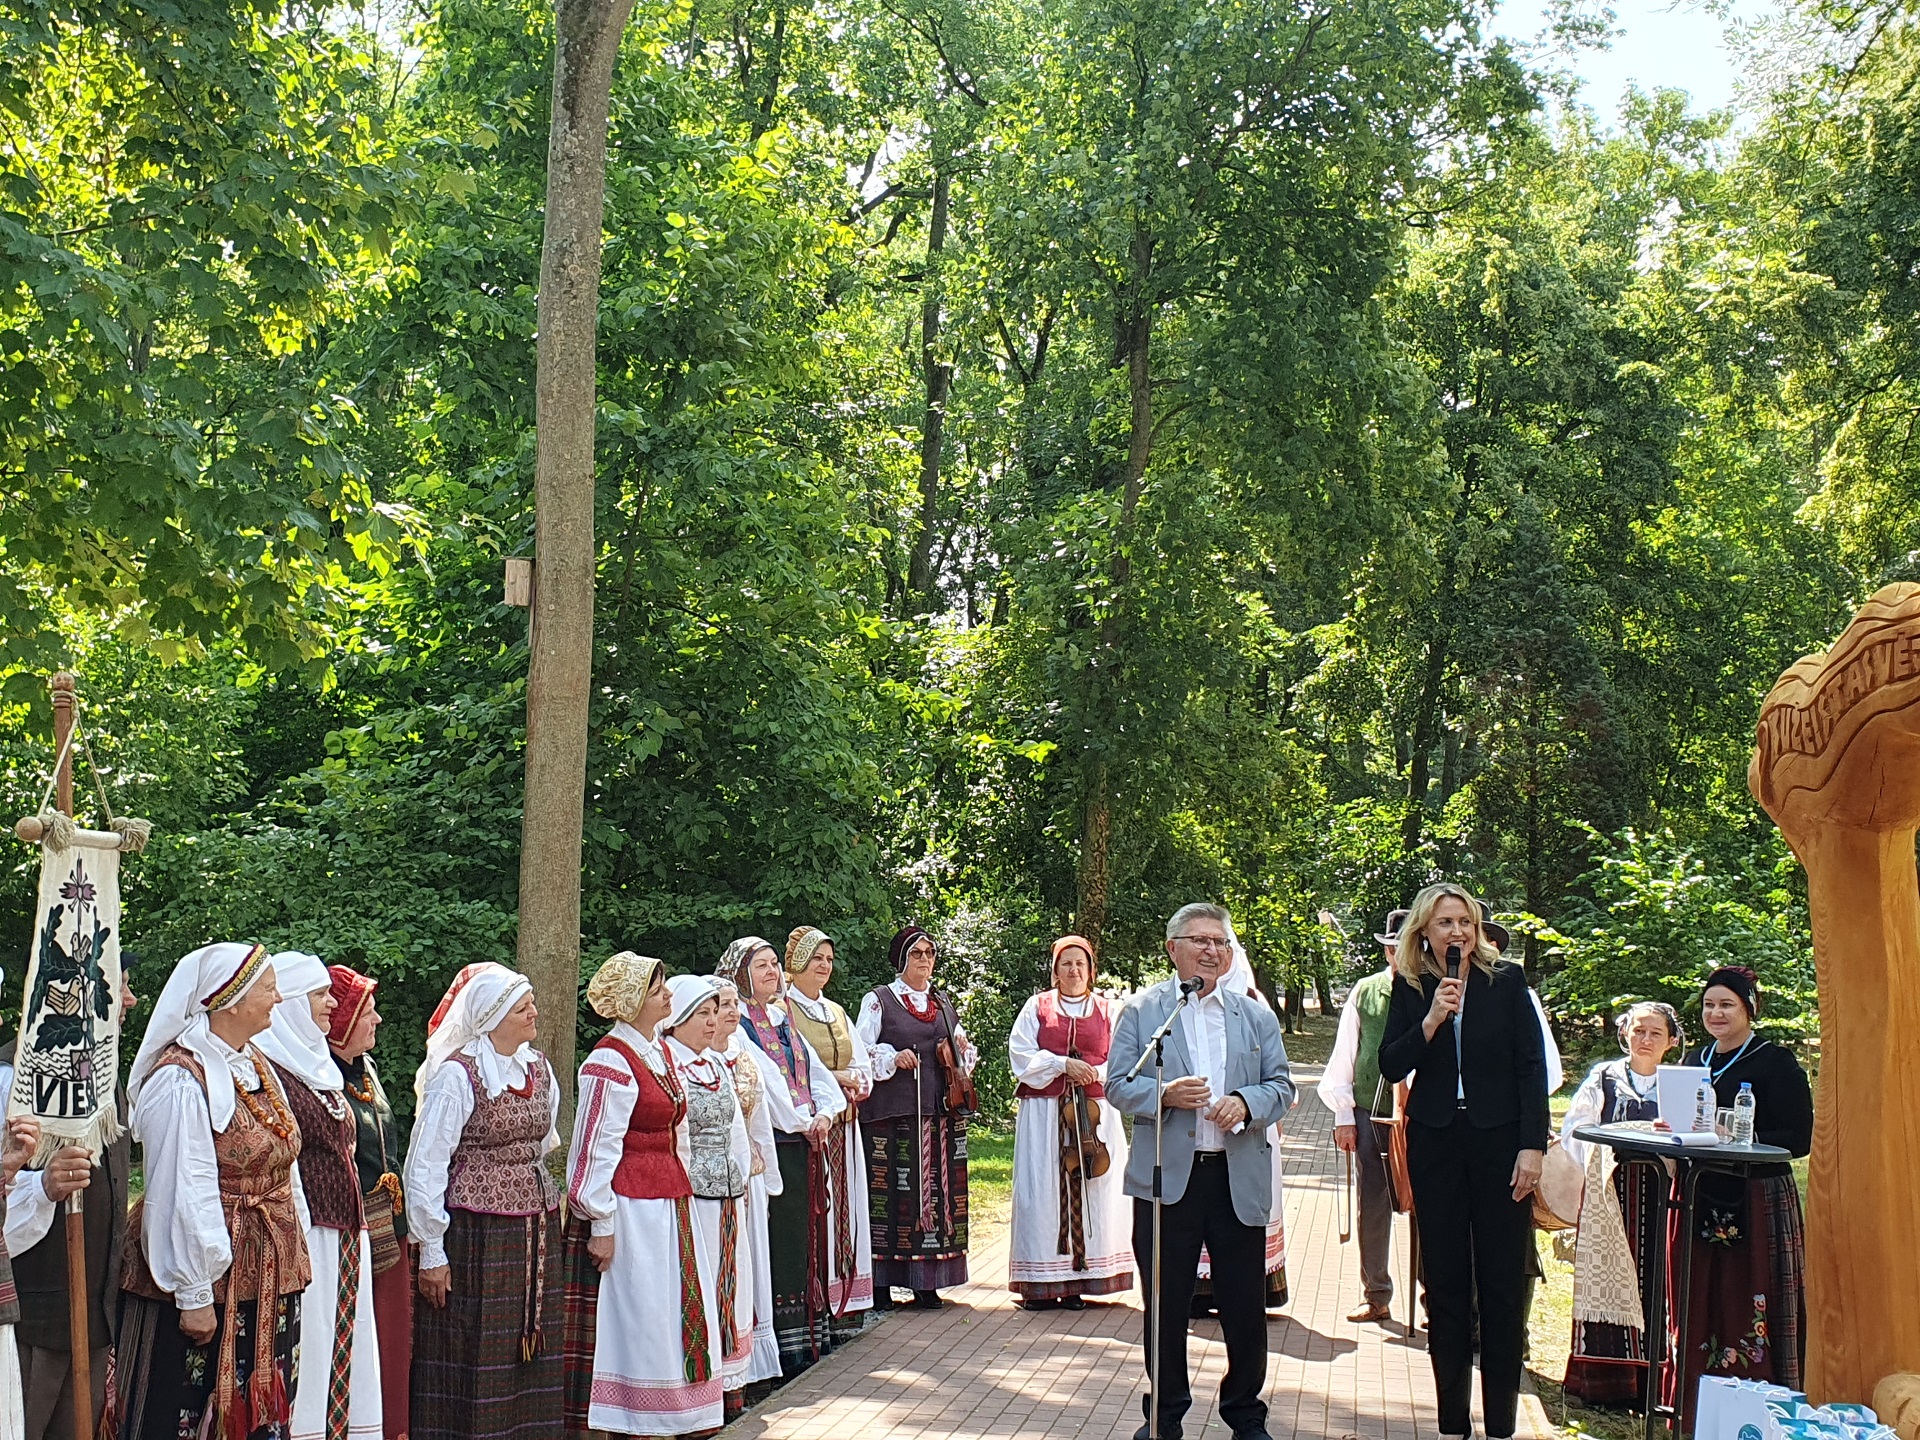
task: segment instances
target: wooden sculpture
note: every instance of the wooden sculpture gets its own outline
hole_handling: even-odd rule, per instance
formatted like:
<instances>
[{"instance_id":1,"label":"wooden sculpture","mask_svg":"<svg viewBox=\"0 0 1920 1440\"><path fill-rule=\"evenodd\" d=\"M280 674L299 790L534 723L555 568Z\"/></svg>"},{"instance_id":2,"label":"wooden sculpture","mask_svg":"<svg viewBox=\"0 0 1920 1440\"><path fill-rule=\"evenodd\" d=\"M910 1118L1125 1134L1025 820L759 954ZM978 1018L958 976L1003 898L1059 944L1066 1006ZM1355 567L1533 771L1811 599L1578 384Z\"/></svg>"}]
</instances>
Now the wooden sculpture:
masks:
<instances>
[{"instance_id":1,"label":"wooden sculpture","mask_svg":"<svg viewBox=\"0 0 1920 1440\"><path fill-rule=\"evenodd\" d=\"M1763 704L1748 785L1779 826L1807 873L1820 1009L1820 1060L1806 1230L1808 1309L1807 1392L1815 1403L1868 1400L1883 1377L1920 1368L1920 1044L1920 883L1916 877L1916 831L1920 826L1920 584L1897 584L1882 589L1863 606L1830 651L1801 659L1783 675Z\"/></svg>"}]
</instances>

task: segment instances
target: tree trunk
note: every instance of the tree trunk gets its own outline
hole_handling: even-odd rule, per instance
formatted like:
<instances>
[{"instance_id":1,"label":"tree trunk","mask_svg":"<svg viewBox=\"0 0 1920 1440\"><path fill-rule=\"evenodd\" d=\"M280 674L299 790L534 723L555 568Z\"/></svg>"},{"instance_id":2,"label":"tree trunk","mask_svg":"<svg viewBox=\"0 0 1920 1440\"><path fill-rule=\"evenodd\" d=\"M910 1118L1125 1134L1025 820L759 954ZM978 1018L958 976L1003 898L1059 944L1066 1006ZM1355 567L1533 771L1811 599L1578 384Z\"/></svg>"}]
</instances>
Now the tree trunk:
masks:
<instances>
[{"instance_id":1,"label":"tree trunk","mask_svg":"<svg viewBox=\"0 0 1920 1440\"><path fill-rule=\"evenodd\" d=\"M596 342L610 89L621 36L634 0L559 0L537 340L535 573L531 627L517 963L532 982L543 1020L541 1042L562 1088L562 1133L570 1126L578 1004L583 816L593 644L595 469Z\"/></svg>"},{"instance_id":2,"label":"tree trunk","mask_svg":"<svg viewBox=\"0 0 1920 1440\"><path fill-rule=\"evenodd\" d=\"M952 366L939 358L938 347L943 323L937 260L944 248L949 219L950 179L943 171L935 176L927 245L927 288L922 307L921 361L925 387L925 403L920 473L921 521L909 564L909 602L934 610L937 589L932 573L932 555L936 534L943 449L945 411L952 384Z\"/></svg>"},{"instance_id":3,"label":"tree trunk","mask_svg":"<svg viewBox=\"0 0 1920 1440\"><path fill-rule=\"evenodd\" d=\"M1331 991L1330 979L1325 961L1316 965L1314 976L1314 984L1319 1006L1323 1019L1331 1017L1336 1013Z\"/></svg>"},{"instance_id":4,"label":"tree trunk","mask_svg":"<svg viewBox=\"0 0 1920 1440\"><path fill-rule=\"evenodd\" d=\"M1078 902L1076 922L1079 933L1093 944L1096 955L1100 954L1109 898L1108 881L1108 858L1111 816L1107 766L1102 760L1096 767L1083 812L1083 830L1077 877Z\"/></svg>"}]
</instances>

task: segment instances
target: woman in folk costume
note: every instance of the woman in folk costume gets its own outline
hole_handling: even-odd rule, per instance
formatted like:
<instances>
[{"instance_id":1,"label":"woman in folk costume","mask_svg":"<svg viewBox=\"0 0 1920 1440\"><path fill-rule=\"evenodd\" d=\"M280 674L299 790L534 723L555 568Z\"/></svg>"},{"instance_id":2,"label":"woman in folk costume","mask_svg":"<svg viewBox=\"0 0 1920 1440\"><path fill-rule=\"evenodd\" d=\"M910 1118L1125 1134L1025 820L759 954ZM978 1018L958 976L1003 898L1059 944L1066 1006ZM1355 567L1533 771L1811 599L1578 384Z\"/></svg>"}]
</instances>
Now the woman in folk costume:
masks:
<instances>
[{"instance_id":1,"label":"woman in folk costume","mask_svg":"<svg viewBox=\"0 0 1920 1440\"><path fill-rule=\"evenodd\" d=\"M673 1008L661 1033L683 1089L688 1113L680 1136L693 1196L692 1208L703 1290L709 1302L713 1347L719 1362L728 1418L744 1409L744 1391L752 1357L753 1295L751 1257L743 1237L751 1144L734 1085L733 1070L713 1047L718 1033L721 982L713 976L682 975L668 981Z\"/></svg>"},{"instance_id":2,"label":"woman in folk costume","mask_svg":"<svg viewBox=\"0 0 1920 1440\"><path fill-rule=\"evenodd\" d=\"M894 936L889 954L898 978L865 996L856 1029L873 1057L874 1089L860 1107L868 1157L870 1192L886 1197L884 1214L875 1214L872 1238L876 1308L891 1308L891 1287L911 1289L920 1308L939 1308L938 1290L967 1282L968 1200L966 1117L949 1114L938 1049L942 1041L950 1042L955 1061L969 1076L978 1057L959 1024L951 999L932 987L938 952L929 934L911 925Z\"/></svg>"},{"instance_id":3,"label":"woman in folk costume","mask_svg":"<svg viewBox=\"0 0 1920 1440\"><path fill-rule=\"evenodd\" d=\"M382 1440L381 1369L375 1333L370 1255L361 1188L353 1165L354 1123L325 1033L335 1010L330 974L317 956L286 951L271 957L280 998L260 1047L272 1063L302 1135L300 1178L308 1214L306 1242L313 1277L301 1300L302 1365L293 1400L291 1440Z\"/></svg>"},{"instance_id":4,"label":"woman in folk costume","mask_svg":"<svg viewBox=\"0 0 1920 1440\"><path fill-rule=\"evenodd\" d=\"M696 1235L692 1191L682 1152L687 1106L683 1083L658 1036L673 1003L661 961L622 951L606 960L587 987L589 1004L615 1025L579 1066L579 1097L568 1165L566 1433L665 1436L718 1428L724 1421L720 1348L712 1271Z\"/></svg>"},{"instance_id":5,"label":"woman in folk costume","mask_svg":"<svg viewBox=\"0 0 1920 1440\"><path fill-rule=\"evenodd\" d=\"M1610 1157L1607 1149L1575 1138L1574 1130L1589 1125L1658 1120L1657 1073L1670 1050L1684 1043L1679 1019L1671 1006L1658 1002L1639 1002L1617 1016L1616 1030L1624 1056L1597 1063L1574 1094L1561 1128L1561 1148L1586 1172L1587 1181L1578 1221L1571 1349L1563 1382L1564 1390L1589 1405L1631 1405L1644 1397L1647 1357L1642 1297L1653 1278L1651 1266L1664 1264L1665 1170L1650 1166L1614 1166L1611 1185L1602 1182Z\"/></svg>"},{"instance_id":6,"label":"woman in folk costume","mask_svg":"<svg viewBox=\"0 0 1920 1440\"><path fill-rule=\"evenodd\" d=\"M413 1279L406 1263L400 1131L370 1055L381 1018L374 1001L375 981L347 966L329 966L331 992L336 1003L327 1034L328 1046L340 1070L355 1129L354 1165L369 1238L371 1282L380 1369L382 1429L386 1440L407 1440L410 1431L409 1412L413 1319Z\"/></svg>"},{"instance_id":7,"label":"woman in folk costume","mask_svg":"<svg viewBox=\"0 0 1920 1440\"><path fill-rule=\"evenodd\" d=\"M1051 988L1027 1000L1011 1030L1008 1050L1019 1097L1015 1139L1009 1285L1026 1309L1085 1309L1086 1297L1124 1292L1132 1287L1131 1208L1122 1189L1128 1147L1120 1114L1111 1105L1101 1105L1115 1008L1093 990L1095 967L1092 943L1070 934L1053 942ZM1101 1111L1093 1135L1107 1150L1107 1168L1095 1177L1078 1133L1071 1142L1063 1128L1062 1101L1070 1087L1085 1094Z\"/></svg>"},{"instance_id":8,"label":"woman in folk costume","mask_svg":"<svg viewBox=\"0 0 1920 1440\"><path fill-rule=\"evenodd\" d=\"M776 1337L784 1375L792 1377L830 1351L833 1343L828 1302L828 1218L826 1145L833 1132L834 1117L846 1106L843 1094L823 1062L791 1024L781 1000L782 966L773 945L759 937L744 937L731 945L721 961L722 973L733 979L743 998L741 1027L751 1044L749 1050L758 1065L770 1122L775 1134L779 1187L776 1191L769 1172L769 1247Z\"/></svg>"},{"instance_id":9,"label":"woman in folk costume","mask_svg":"<svg viewBox=\"0 0 1920 1440\"><path fill-rule=\"evenodd\" d=\"M562 1370L558 1345L547 1342L546 1328L558 1323L561 1298L559 1196L542 1160L557 1144L558 1087L546 1057L534 1047L539 1018L528 979L500 964L470 964L458 974L429 1022L426 1057L415 1076L418 1105L403 1176L408 1225L419 1252L410 1414L412 1440L548 1440L560 1430Z\"/></svg>"},{"instance_id":10,"label":"woman in folk costume","mask_svg":"<svg viewBox=\"0 0 1920 1440\"><path fill-rule=\"evenodd\" d=\"M22 1345L16 1340L15 1328L22 1316L8 1247L0 1240L0 1440L17 1440L25 1434L29 1416L21 1368ZM33 1116L21 1115L7 1121L0 1142L0 1231L4 1230L9 1189L39 1148L41 1133L39 1122Z\"/></svg>"},{"instance_id":11,"label":"woman in folk costume","mask_svg":"<svg viewBox=\"0 0 1920 1440\"><path fill-rule=\"evenodd\" d=\"M285 1440L290 1422L294 1359L300 1336L300 1295L310 1280L306 1208L297 1171L302 1135L272 1066L251 1041L267 1029L279 996L267 952L263 946L224 943L206 946L181 959L161 992L130 1073L131 1127L144 1152L145 1194L130 1210L116 1366L118 1431L123 1440L173 1440L207 1434L226 1440Z\"/></svg>"},{"instance_id":12,"label":"woman in folk costume","mask_svg":"<svg viewBox=\"0 0 1920 1440\"><path fill-rule=\"evenodd\" d=\"M775 1333L771 1260L768 1235L769 1197L779 1193L781 1183L776 1141L765 1096L765 1081L752 1052L755 1047L740 1034L741 1002L739 989L731 979L717 976L719 1010L714 1047L728 1065L751 1144L742 1232L747 1258L744 1271L751 1284L752 1344L744 1379L748 1385L777 1379L781 1373L779 1349Z\"/></svg>"},{"instance_id":13,"label":"woman in folk costume","mask_svg":"<svg viewBox=\"0 0 1920 1440\"><path fill-rule=\"evenodd\" d=\"M1281 1125L1269 1127L1271 1158L1271 1205L1265 1239L1266 1303L1268 1309L1283 1307L1288 1299L1282 1161ZM1229 921L1227 928L1232 945L1233 963L1227 975L1219 982L1221 987L1244 993L1272 1011L1271 1003L1258 986L1248 955ZM1216 1308L1212 1292L1210 1259L1203 1245L1192 1309L1196 1315L1212 1312Z\"/></svg>"},{"instance_id":14,"label":"woman in folk costume","mask_svg":"<svg viewBox=\"0 0 1920 1440\"><path fill-rule=\"evenodd\" d=\"M1681 1376L1668 1372L1669 1404L1677 1397L1684 1427L1691 1430L1701 1374L1728 1375L1799 1389L1804 1382L1807 1325L1803 1212L1790 1164L1753 1165L1744 1175L1707 1173L1699 1178L1691 1254L1688 1329L1693 1349L1681 1359ZM1815 1112L1809 1079L1791 1050L1758 1034L1755 1025L1764 1000L1754 970L1732 964L1713 970L1703 986L1700 1011L1707 1042L1682 1054L1682 1063L1707 1069L1718 1107L1733 1108L1743 1085L1751 1086L1755 1104L1753 1141L1785 1149L1795 1159L1810 1154Z\"/></svg>"},{"instance_id":15,"label":"woman in folk costume","mask_svg":"<svg viewBox=\"0 0 1920 1440\"><path fill-rule=\"evenodd\" d=\"M835 943L817 927L803 926L791 931L783 960L789 1021L823 1061L841 1090L847 1106L838 1116L824 1153L828 1174L828 1303L837 1333L857 1333L862 1326L861 1313L873 1306L873 1284L868 1189L856 1106L872 1091L871 1058L846 1011L823 992L834 971Z\"/></svg>"}]
</instances>

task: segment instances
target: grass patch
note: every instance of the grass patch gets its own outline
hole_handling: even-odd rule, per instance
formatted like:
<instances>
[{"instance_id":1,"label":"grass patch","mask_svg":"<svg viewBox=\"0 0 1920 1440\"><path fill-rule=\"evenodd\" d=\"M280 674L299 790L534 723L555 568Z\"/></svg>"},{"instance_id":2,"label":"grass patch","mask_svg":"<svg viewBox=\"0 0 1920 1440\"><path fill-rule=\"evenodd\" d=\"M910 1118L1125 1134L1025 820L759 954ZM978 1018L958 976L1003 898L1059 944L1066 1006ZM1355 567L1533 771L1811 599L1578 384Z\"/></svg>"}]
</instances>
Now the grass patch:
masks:
<instances>
[{"instance_id":1,"label":"grass patch","mask_svg":"<svg viewBox=\"0 0 1920 1440\"><path fill-rule=\"evenodd\" d=\"M1007 1223L1010 1218L1014 1140L1012 1128L976 1124L970 1128L968 1138L968 1200L970 1228L976 1232Z\"/></svg>"}]
</instances>

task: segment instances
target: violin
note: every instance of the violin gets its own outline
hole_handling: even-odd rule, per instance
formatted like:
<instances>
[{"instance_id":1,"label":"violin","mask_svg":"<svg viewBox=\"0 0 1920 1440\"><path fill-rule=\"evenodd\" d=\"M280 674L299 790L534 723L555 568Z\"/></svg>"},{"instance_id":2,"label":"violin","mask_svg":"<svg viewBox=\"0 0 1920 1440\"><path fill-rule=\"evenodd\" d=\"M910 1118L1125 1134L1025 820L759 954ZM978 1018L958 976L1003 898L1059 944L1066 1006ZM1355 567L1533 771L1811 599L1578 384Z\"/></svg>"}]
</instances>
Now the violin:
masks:
<instances>
[{"instance_id":1,"label":"violin","mask_svg":"<svg viewBox=\"0 0 1920 1440\"><path fill-rule=\"evenodd\" d=\"M1100 1103L1083 1087L1068 1085L1063 1092L1060 1110L1061 1126L1062 1164L1067 1174L1083 1173L1085 1179L1099 1178L1108 1172L1111 1162L1110 1152L1098 1135L1101 1118ZM1071 1051L1070 1058L1079 1059L1077 1051Z\"/></svg>"},{"instance_id":2,"label":"violin","mask_svg":"<svg viewBox=\"0 0 1920 1440\"><path fill-rule=\"evenodd\" d=\"M935 1052L945 1085L944 1100L946 1112L957 1118L968 1118L978 1112L977 1094L971 1078L959 1063L951 1035L936 1041Z\"/></svg>"}]
</instances>

